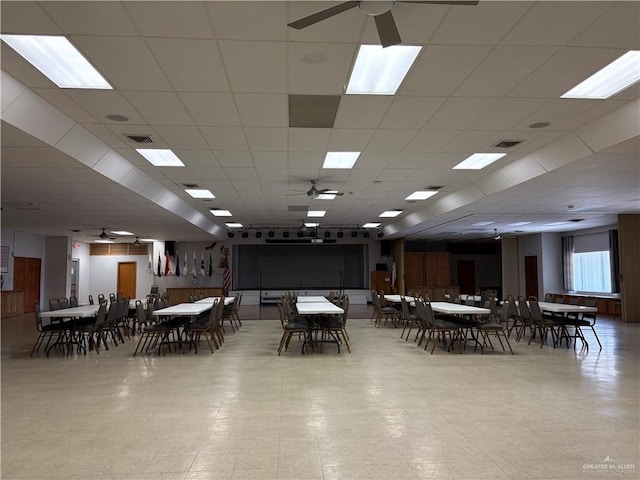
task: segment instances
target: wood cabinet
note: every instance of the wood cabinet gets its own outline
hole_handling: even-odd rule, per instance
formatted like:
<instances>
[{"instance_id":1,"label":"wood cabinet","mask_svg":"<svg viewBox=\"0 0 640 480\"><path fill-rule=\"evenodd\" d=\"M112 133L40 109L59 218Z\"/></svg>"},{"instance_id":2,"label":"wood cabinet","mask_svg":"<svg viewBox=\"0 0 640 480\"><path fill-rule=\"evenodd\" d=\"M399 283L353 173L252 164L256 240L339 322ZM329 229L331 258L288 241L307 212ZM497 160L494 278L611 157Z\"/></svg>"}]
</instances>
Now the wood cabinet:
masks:
<instances>
[{"instance_id":1,"label":"wood cabinet","mask_svg":"<svg viewBox=\"0 0 640 480\"><path fill-rule=\"evenodd\" d=\"M182 303L188 303L190 295L201 296L204 298L209 297L215 297L223 295L223 288L196 288L188 287L186 288L167 288L167 293L169 296L170 305L174 305Z\"/></svg>"},{"instance_id":2,"label":"wood cabinet","mask_svg":"<svg viewBox=\"0 0 640 480\"><path fill-rule=\"evenodd\" d=\"M450 254L446 252L407 252L405 256L404 271L405 269L405 285L407 289L412 289L423 286L439 286L446 287L450 286Z\"/></svg>"},{"instance_id":3,"label":"wood cabinet","mask_svg":"<svg viewBox=\"0 0 640 480\"><path fill-rule=\"evenodd\" d=\"M372 271L370 279L370 286L371 290L379 291L382 290L386 294L392 294L392 287L391 280L392 272L388 271Z\"/></svg>"},{"instance_id":4,"label":"wood cabinet","mask_svg":"<svg viewBox=\"0 0 640 480\"><path fill-rule=\"evenodd\" d=\"M20 291L2 291L1 293L0 314L2 318L21 316L24 312L24 292Z\"/></svg>"}]
</instances>

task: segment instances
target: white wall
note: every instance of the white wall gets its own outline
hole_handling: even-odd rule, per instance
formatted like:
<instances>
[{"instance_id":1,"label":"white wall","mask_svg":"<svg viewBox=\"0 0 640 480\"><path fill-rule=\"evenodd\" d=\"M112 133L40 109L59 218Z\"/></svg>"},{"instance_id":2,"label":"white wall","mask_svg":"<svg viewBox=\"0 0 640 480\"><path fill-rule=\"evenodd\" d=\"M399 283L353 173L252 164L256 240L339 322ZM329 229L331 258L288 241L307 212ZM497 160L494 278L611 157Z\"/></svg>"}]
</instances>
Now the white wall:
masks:
<instances>
[{"instance_id":1,"label":"white wall","mask_svg":"<svg viewBox=\"0 0 640 480\"><path fill-rule=\"evenodd\" d=\"M72 254L71 252L72 259L77 259L79 270L78 275L77 296L80 304L88 303L88 296L91 292L89 282L91 268L89 244L81 242L74 242L72 245Z\"/></svg>"},{"instance_id":2,"label":"white wall","mask_svg":"<svg viewBox=\"0 0 640 480\"><path fill-rule=\"evenodd\" d=\"M139 255L94 255L89 258L90 268L88 282L88 290L85 295L92 294L95 300L100 292L108 297L109 293L117 293L117 270L119 262L136 262L136 298L143 298L148 294L154 278L148 269L148 257ZM82 303L86 302L87 296L79 297Z\"/></svg>"},{"instance_id":3,"label":"white wall","mask_svg":"<svg viewBox=\"0 0 640 480\"><path fill-rule=\"evenodd\" d=\"M543 298L545 293L563 292L562 253L562 242L560 233L541 233L542 253L542 275L538 274L541 281L540 289L543 294L538 298Z\"/></svg>"},{"instance_id":4,"label":"white wall","mask_svg":"<svg viewBox=\"0 0 640 480\"><path fill-rule=\"evenodd\" d=\"M520 290L519 278L520 266L518 252L518 242L517 238L504 238L501 240L502 258L502 295L503 299L507 295L512 295L517 298L518 295L521 295Z\"/></svg>"}]
</instances>

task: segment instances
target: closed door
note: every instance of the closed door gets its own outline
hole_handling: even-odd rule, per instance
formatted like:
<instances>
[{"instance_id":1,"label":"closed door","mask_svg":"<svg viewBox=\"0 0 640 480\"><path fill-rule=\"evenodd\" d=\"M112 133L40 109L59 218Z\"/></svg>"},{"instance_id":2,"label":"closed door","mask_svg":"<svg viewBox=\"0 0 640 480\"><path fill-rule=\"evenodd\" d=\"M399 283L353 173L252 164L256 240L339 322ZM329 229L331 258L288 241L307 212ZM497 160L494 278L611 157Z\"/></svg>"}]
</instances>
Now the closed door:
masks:
<instances>
[{"instance_id":1,"label":"closed door","mask_svg":"<svg viewBox=\"0 0 640 480\"><path fill-rule=\"evenodd\" d=\"M41 258L14 257L14 290L24 292L24 312L33 312L35 301L40 301L40 286L41 264Z\"/></svg>"},{"instance_id":2,"label":"closed door","mask_svg":"<svg viewBox=\"0 0 640 480\"><path fill-rule=\"evenodd\" d=\"M537 256L525 256L525 291L527 297L533 296L538 297L539 293L538 288Z\"/></svg>"},{"instance_id":3,"label":"closed door","mask_svg":"<svg viewBox=\"0 0 640 480\"><path fill-rule=\"evenodd\" d=\"M125 297L136 298L136 274L137 266L136 262L119 262L118 265L117 292L122 294Z\"/></svg>"}]
</instances>

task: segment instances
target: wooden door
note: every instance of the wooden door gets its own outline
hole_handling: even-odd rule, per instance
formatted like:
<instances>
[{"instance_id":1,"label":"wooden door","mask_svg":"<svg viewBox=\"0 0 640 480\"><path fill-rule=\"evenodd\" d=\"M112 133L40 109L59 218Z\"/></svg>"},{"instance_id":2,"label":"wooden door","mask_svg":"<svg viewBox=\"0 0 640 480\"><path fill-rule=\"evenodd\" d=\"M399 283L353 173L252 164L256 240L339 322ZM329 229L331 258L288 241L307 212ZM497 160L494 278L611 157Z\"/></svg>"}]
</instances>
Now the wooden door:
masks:
<instances>
[{"instance_id":1,"label":"wooden door","mask_svg":"<svg viewBox=\"0 0 640 480\"><path fill-rule=\"evenodd\" d=\"M457 272L458 284L460 288L460 293L469 294L475 294L476 289L475 274L475 262L472 260L457 260Z\"/></svg>"},{"instance_id":2,"label":"wooden door","mask_svg":"<svg viewBox=\"0 0 640 480\"><path fill-rule=\"evenodd\" d=\"M424 253L409 252L404 254L404 276L405 288L410 289L426 285L425 280L425 272Z\"/></svg>"},{"instance_id":3,"label":"wooden door","mask_svg":"<svg viewBox=\"0 0 640 480\"><path fill-rule=\"evenodd\" d=\"M117 292L122 294L125 297L136 298L136 280L137 262L118 262L117 287Z\"/></svg>"},{"instance_id":4,"label":"wooden door","mask_svg":"<svg viewBox=\"0 0 640 480\"><path fill-rule=\"evenodd\" d=\"M41 258L14 257L14 291L20 291L24 292L24 312L34 312L34 302L40 300L40 287L41 265Z\"/></svg>"},{"instance_id":5,"label":"wooden door","mask_svg":"<svg viewBox=\"0 0 640 480\"><path fill-rule=\"evenodd\" d=\"M527 298L531 296L535 296L537 298L539 294L538 289L538 281L537 260L537 256L525 256L525 291Z\"/></svg>"}]
</instances>

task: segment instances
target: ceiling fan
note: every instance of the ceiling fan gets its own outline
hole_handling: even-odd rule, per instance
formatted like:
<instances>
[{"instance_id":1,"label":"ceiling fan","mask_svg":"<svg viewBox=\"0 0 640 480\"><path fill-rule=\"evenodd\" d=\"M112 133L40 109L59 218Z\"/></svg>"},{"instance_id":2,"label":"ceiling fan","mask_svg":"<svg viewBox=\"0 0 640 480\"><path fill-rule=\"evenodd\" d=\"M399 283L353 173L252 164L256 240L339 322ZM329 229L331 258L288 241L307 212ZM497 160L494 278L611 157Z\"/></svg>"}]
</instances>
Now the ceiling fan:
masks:
<instances>
[{"instance_id":1,"label":"ceiling fan","mask_svg":"<svg viewBox=\"0 0 640 480\"><path fill-rule=\"evenodd\" d=\"M335 190L324 188L326 189L319 189L316 187L317 179L313 179L315 180L310 180L311 185L310 189L306 191L298 190L292 190L295 191L302 192L300 193L289 194L286 196L290 196L301 195L306 194L309 198L314 199L318 198L322 194L332 195L339 196L343 196L344 194L343 192L339 192Z\"/></svg>"},{"instance_id":2,"label":"ceiling fan","mask_svg":"<svg viewBox=\"0 0 640 480\"><path fill-rule=\"evenodd\" d=\"M366 0L361 1L347 1L295 21L288 24L288 26L299 30L351 9L357 7L366 14L374 17L379 37L383 47L391 46L401 43L401 39L391 11L396 2L405 3L430 4L453 5L478 5L478 1L453 0L449 1L443 0L430 0L420 1L398 0Z\"/></svg>"},{"instance_id":3,"label":"ceiling fan","mask_svg":"<svg viewBox=\"0 0 640 480\"><path fill-rule=\"evenodd\" d=\"M105 228L103 226L102 231L97 237L102 240L113 240L117 237L113 237L109 235L105 232Z\"/></svg>"}]
</instances>

